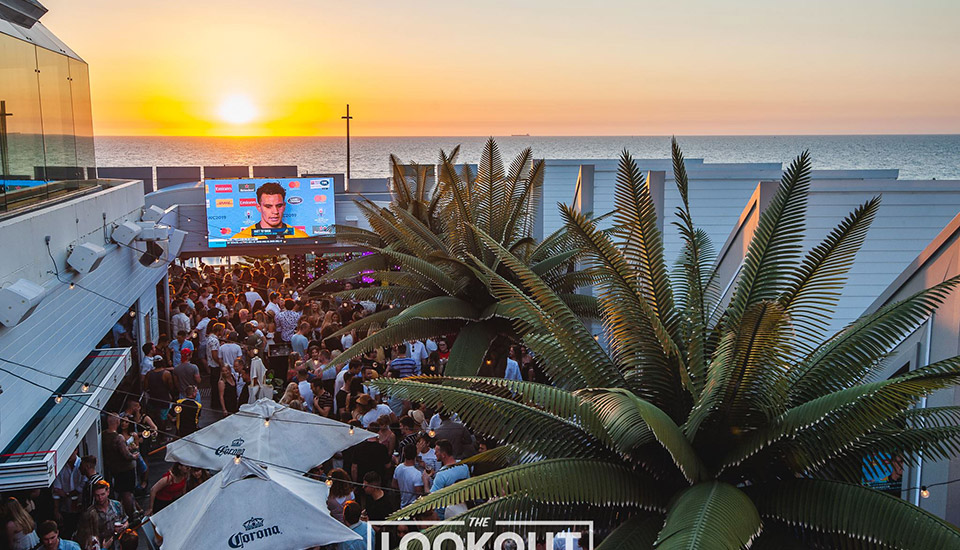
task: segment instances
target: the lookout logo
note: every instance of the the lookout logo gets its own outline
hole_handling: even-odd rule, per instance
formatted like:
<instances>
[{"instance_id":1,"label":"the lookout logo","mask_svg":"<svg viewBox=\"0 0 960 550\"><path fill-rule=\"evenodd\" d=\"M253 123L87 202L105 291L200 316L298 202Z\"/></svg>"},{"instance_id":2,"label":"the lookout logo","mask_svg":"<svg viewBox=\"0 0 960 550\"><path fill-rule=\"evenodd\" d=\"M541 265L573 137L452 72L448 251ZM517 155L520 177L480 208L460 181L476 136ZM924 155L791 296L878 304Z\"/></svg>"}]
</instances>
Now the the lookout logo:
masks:
<instances>
[{"instance_id":1,"label":"the lookout logo","mask_svg":"<svg viewBox=\"0 0 960 550\"><path fill-rule=\"evenodd\" d=\"M230 446L224 445L219 446L215 451L216 456L230 455L238 457L243 456L245 450L243 437L239 437L232 441Z\"/></svg>"},{"instance_id":2,"label":"the lookout logo","mask_svg":"<svg viewBox=\"0 0 960 550\"><path fill-rule=\"evenodd\" d=\"M252 517L243 523L244 531L240 531L233 535L228 540L228 544L230 548L243 548L246 543L276 535L282 534L278 525L268 527L264 527L264 518Z\"/></svg>"}]
</instances>

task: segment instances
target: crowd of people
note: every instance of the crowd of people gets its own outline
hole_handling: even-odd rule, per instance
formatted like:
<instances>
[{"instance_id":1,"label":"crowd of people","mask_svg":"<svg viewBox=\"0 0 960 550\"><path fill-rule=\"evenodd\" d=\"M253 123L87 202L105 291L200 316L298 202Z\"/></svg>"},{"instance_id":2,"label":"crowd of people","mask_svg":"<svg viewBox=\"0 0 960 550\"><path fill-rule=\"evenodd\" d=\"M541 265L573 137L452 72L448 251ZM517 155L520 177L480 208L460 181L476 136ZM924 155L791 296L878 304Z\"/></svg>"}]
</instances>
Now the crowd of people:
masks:
<instances>
[{"instance_id":1,"label":"crowd of people","mask_svg":"<svg viewBox=\"0 0 960 550\"><path fill-rule=\"evenodd\" d=\"M384 395L368 382L383 376L396 378L443 373L456 334L374 349L355 357L339 368L331 363L340 354L380 328L377 324L350 325L387 306L368 302L354 302L331 295L305 295L303 288L287 278L279 261L259 260L249 267L202 266L199 270L171 269L171 316L157 341L140 347L139 392L125 398L122 410L104 413L102 435L103 478L97 474L96 456L71 457L53 485L52 515L44 515L31 500L10 499L5 510L9 548L35 548L55 532L58 541L76 540L77 546L52 546L48 548L119 549L135 548L133 525L176 500L211 476L209 472L176 464L149 487L149 464L144 455L170 440L197 431L203 407L200 391L209 391L209 402L216 419L237 412L242 404L270 397L289 407L342 421L371 432L371 437L312 470L309 475L328 482L330 514L366 538L366 520L381 520L417 498L479 473L457 462L489 447L446 411ZM518 345L509 351L504 378L538 380L536 362ZM463 510L438 510L439 520ZM367 548L343 542L340 549ZM52 521L56 530L40 529Z\"/></svg>"}]
</instances>

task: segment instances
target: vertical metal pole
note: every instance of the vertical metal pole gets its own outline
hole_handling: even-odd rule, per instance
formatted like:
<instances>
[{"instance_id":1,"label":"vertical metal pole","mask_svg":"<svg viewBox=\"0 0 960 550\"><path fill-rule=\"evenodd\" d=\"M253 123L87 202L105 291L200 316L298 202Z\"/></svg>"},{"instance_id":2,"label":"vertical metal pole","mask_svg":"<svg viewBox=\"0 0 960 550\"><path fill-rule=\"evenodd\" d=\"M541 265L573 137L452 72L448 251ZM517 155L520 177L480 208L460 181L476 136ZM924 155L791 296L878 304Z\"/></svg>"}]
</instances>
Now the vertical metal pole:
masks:
<instances>
[{"instance_id":1,"label":"vertical metal pole","mask_svg":"<svg viewBox=\"0 0 960 550\"><path fill-rule=\"evenodd\" d=\"M353 117L350 116L349 109L349 103L346 106L346 116L340 117L346 120L346 153L347 157L346 174L346 178L349 182L351 172L350 167L350 121Z\"/></svg>"},{"instance_id":2,"label":"vertical metal pole","mask_svg":"<svg viewBox=\"0 0 960 550\"><path fill-rule=\"evenodd\" d=\"M0 100L0 159L2 159L2 176L5 178L10 175L9 162L9 158L8 135L6 118L13 115L7 112L5 102L4 100Z\"/></svg>"}]
</instances>

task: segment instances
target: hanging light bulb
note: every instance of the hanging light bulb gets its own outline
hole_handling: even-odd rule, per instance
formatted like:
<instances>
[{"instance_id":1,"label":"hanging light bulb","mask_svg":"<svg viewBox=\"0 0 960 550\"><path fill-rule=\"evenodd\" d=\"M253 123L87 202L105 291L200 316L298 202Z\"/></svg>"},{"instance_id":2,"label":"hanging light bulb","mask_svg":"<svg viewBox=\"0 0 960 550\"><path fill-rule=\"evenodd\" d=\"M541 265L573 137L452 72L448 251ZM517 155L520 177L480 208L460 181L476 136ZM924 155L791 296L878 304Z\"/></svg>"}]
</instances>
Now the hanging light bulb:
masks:
<instances>
[{"instance_id":1,"label":"hanging light bulb","mask_svg":"<svg viewBox=\"0 0 960 550\"><path fill-rule=\"evenodd\" d=\"M325 483L328 487L332 487L333 483L333 481L331 478L327 478L325 482Z\"/></svg>"},{"instance_id":2,"label":"hanging light bulb","mask_svg":"<svg viewBox=\"0 0 960 550\"><path fill-rule=\"evenodd\" d=\"M930 492L926 486L922 486L920 492L920 496L925 499L929 498L930 496Z\"/></svg>"},{"instance_id":3,"label":"hanging light bulb","mask_svg":"<svg viewBox=\"0 0 960 550\"><path fill-rule=\"evenodd\" d=\"M182 411L182 407L181 405L177 405L174 407L174 411L176 414L180 414Z\"/></svg>"},{"instance_id":4,"label":"hanging light bulb","mask_svg":"<svg viewBox=\"0 0 960 550\"><path fill-rule=\"evenodd\" d=\"M436 432L432 429L428 431L428 435L430 438L434 438L436 436Z\"/></svg>"},{"instance_id":5,"label":"hanging light bulb","mask_svg":"<svg viewBox=\"0 0 960 550\"><path fill-rule=\"evenodd\" d=\"M61 403L63 398L61 395L58 394L54 396L54 400L57 404Z\"/></svg>"},{"instance_id":6,"label":"hanging light bulb","mask_svg":"<svg viewBox=\"0 0 960 550\"><path fill-rule=\"evenodd\" d=\"M136 316L136 312L134 311L130 311L129 314L130 317L134 317Z\"/></svg>"},{"instance_id":7,"label":"hanging light bulb","mask_svg":"<svg viewBox=\"0 0 960 550\"><path fill-rule=\"evenodd\" d=\"M234 458L234 462L237 464L239 464L241 460L241 457L239 456L237 456Z\"/></svg>"},{"instance_id":8,"label":"hanging light bulb","mask_svg":"<svg viewBox=\"0 0 960 550\"><path fill-rule=\"evenodd\" d=\"M145 429L144 431L143 429L142 436L145 438L149 438L151 434L151 432L149 429Z\"/></svg>"},{"instance_id":9,"label":"hanging light bulb","mask_svg":"<svg viewBox=\"0 0 960 550\"><path fill-rule=\"evenodd\" d=\"M71 282L69 285L69 289L71 289L71 290L75 288L75 283Z\"/></svg>"},{"instance_id":10,"label":"hanging light bulb","mask_svg":"<svg viewBox=\"0 0 960 550\"><path fill-rule=\"evenodd\" d=\"M350 426L349 431L349 435L354 435L354 427L352 426Z\"/></svg>"},{"instance_id":11,"label":"hanging light bulb","mask_svg":"<svg viewBox=\"0 0 960 550\"><path fill-rule=\"evenodd\" d=\"M82 393L83 392L85 392L89 391L90 385L89 383L84 383L81 388Z\"/></svg>"},{"instance_id":12,"label":"hanging light bulb","mask_svg":"<svg viewBox=\"0 0 960 550\"><path fill-rule=\"evenodd\" d=\"M264 421L264 426L267 427L268 427L270 423L270 419L269 418L265 418Z\"/></svg>"}]
</instances>

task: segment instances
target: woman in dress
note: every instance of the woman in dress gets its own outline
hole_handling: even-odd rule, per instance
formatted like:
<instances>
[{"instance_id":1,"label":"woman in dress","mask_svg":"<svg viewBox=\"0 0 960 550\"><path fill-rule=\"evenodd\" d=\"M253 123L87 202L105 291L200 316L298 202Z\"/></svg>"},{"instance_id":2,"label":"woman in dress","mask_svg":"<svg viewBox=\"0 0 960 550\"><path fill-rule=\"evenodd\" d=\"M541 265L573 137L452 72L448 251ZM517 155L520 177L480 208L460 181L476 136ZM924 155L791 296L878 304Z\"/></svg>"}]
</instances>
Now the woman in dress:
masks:
<instances>
[{"instance_id":1,"label":"woman in dress","mask_svg":"<svg viewBox=\"0 0 960 550\"><path fill-rule=\"evenodd\" d=\"M238 400L237 377L228 365L224 365L221 369L220 379L218 382L218 392L220 399L222 413L225 417L238 411Z\"/></svg>"},{"instance_id":2,"label":"woman in dress","mask_svg":"<svg viewBox=\"0 0 960 550\"><path fill-rule=\"evenodd\" d=\"M155 483L150 492L150 504L145 515L150 515L163 509L186 492L187 479L189 476L189 469L179 463L175 463L168 472L167 472Z\"/></svg>"},{"instance_id":3,"label":"woman in dress","mask_svg":"<svg viewBox=\"0 0 960 550\"><path fill-rule=\"evenodd\" d=\"M238 404L245 404L249 402L249 390L250 376L249 371L242 357L238 357L234 363L234 371L236 374L237 384Z\"/></svg>"},{"instance_id":4,"label":"woman in dress","mask_svg":"<svg viewBox=\"0 0 960 550\"><path fill-rule=\"evenodd\" d=\"M288 384L279 404L286 405L291 405L295 403L298 403L302 405L303 400L299 392L299 388L297 382L292 382Z\"/></svg>"},{"instance_id":5,"label":"woman in dress","mask_svg":"<svg viewBox=\"0 0 960 550\"><path fill-rule=\"evenodd\" d=\"M8 543L8 547L14 550L30 550L41 543L35 531L36 526L34 520L28 512L22 507L17 499L9 496L4 502L3 511L5 534Z\"/></svg>"},{"instance_id":6,"label":"woman in dress","mask_svg":"<svg viewBox=\"0 0 960 550\"><path fill-rule=\"evenodd\" d=\"M330 471L328 478L332 480L327 501L328 508L332 517L342 523L343 521L343 508L345 503L349 500L355 499L350 482L349 476L345 470L338 468Z\"/></svg>"}]
</instances>

